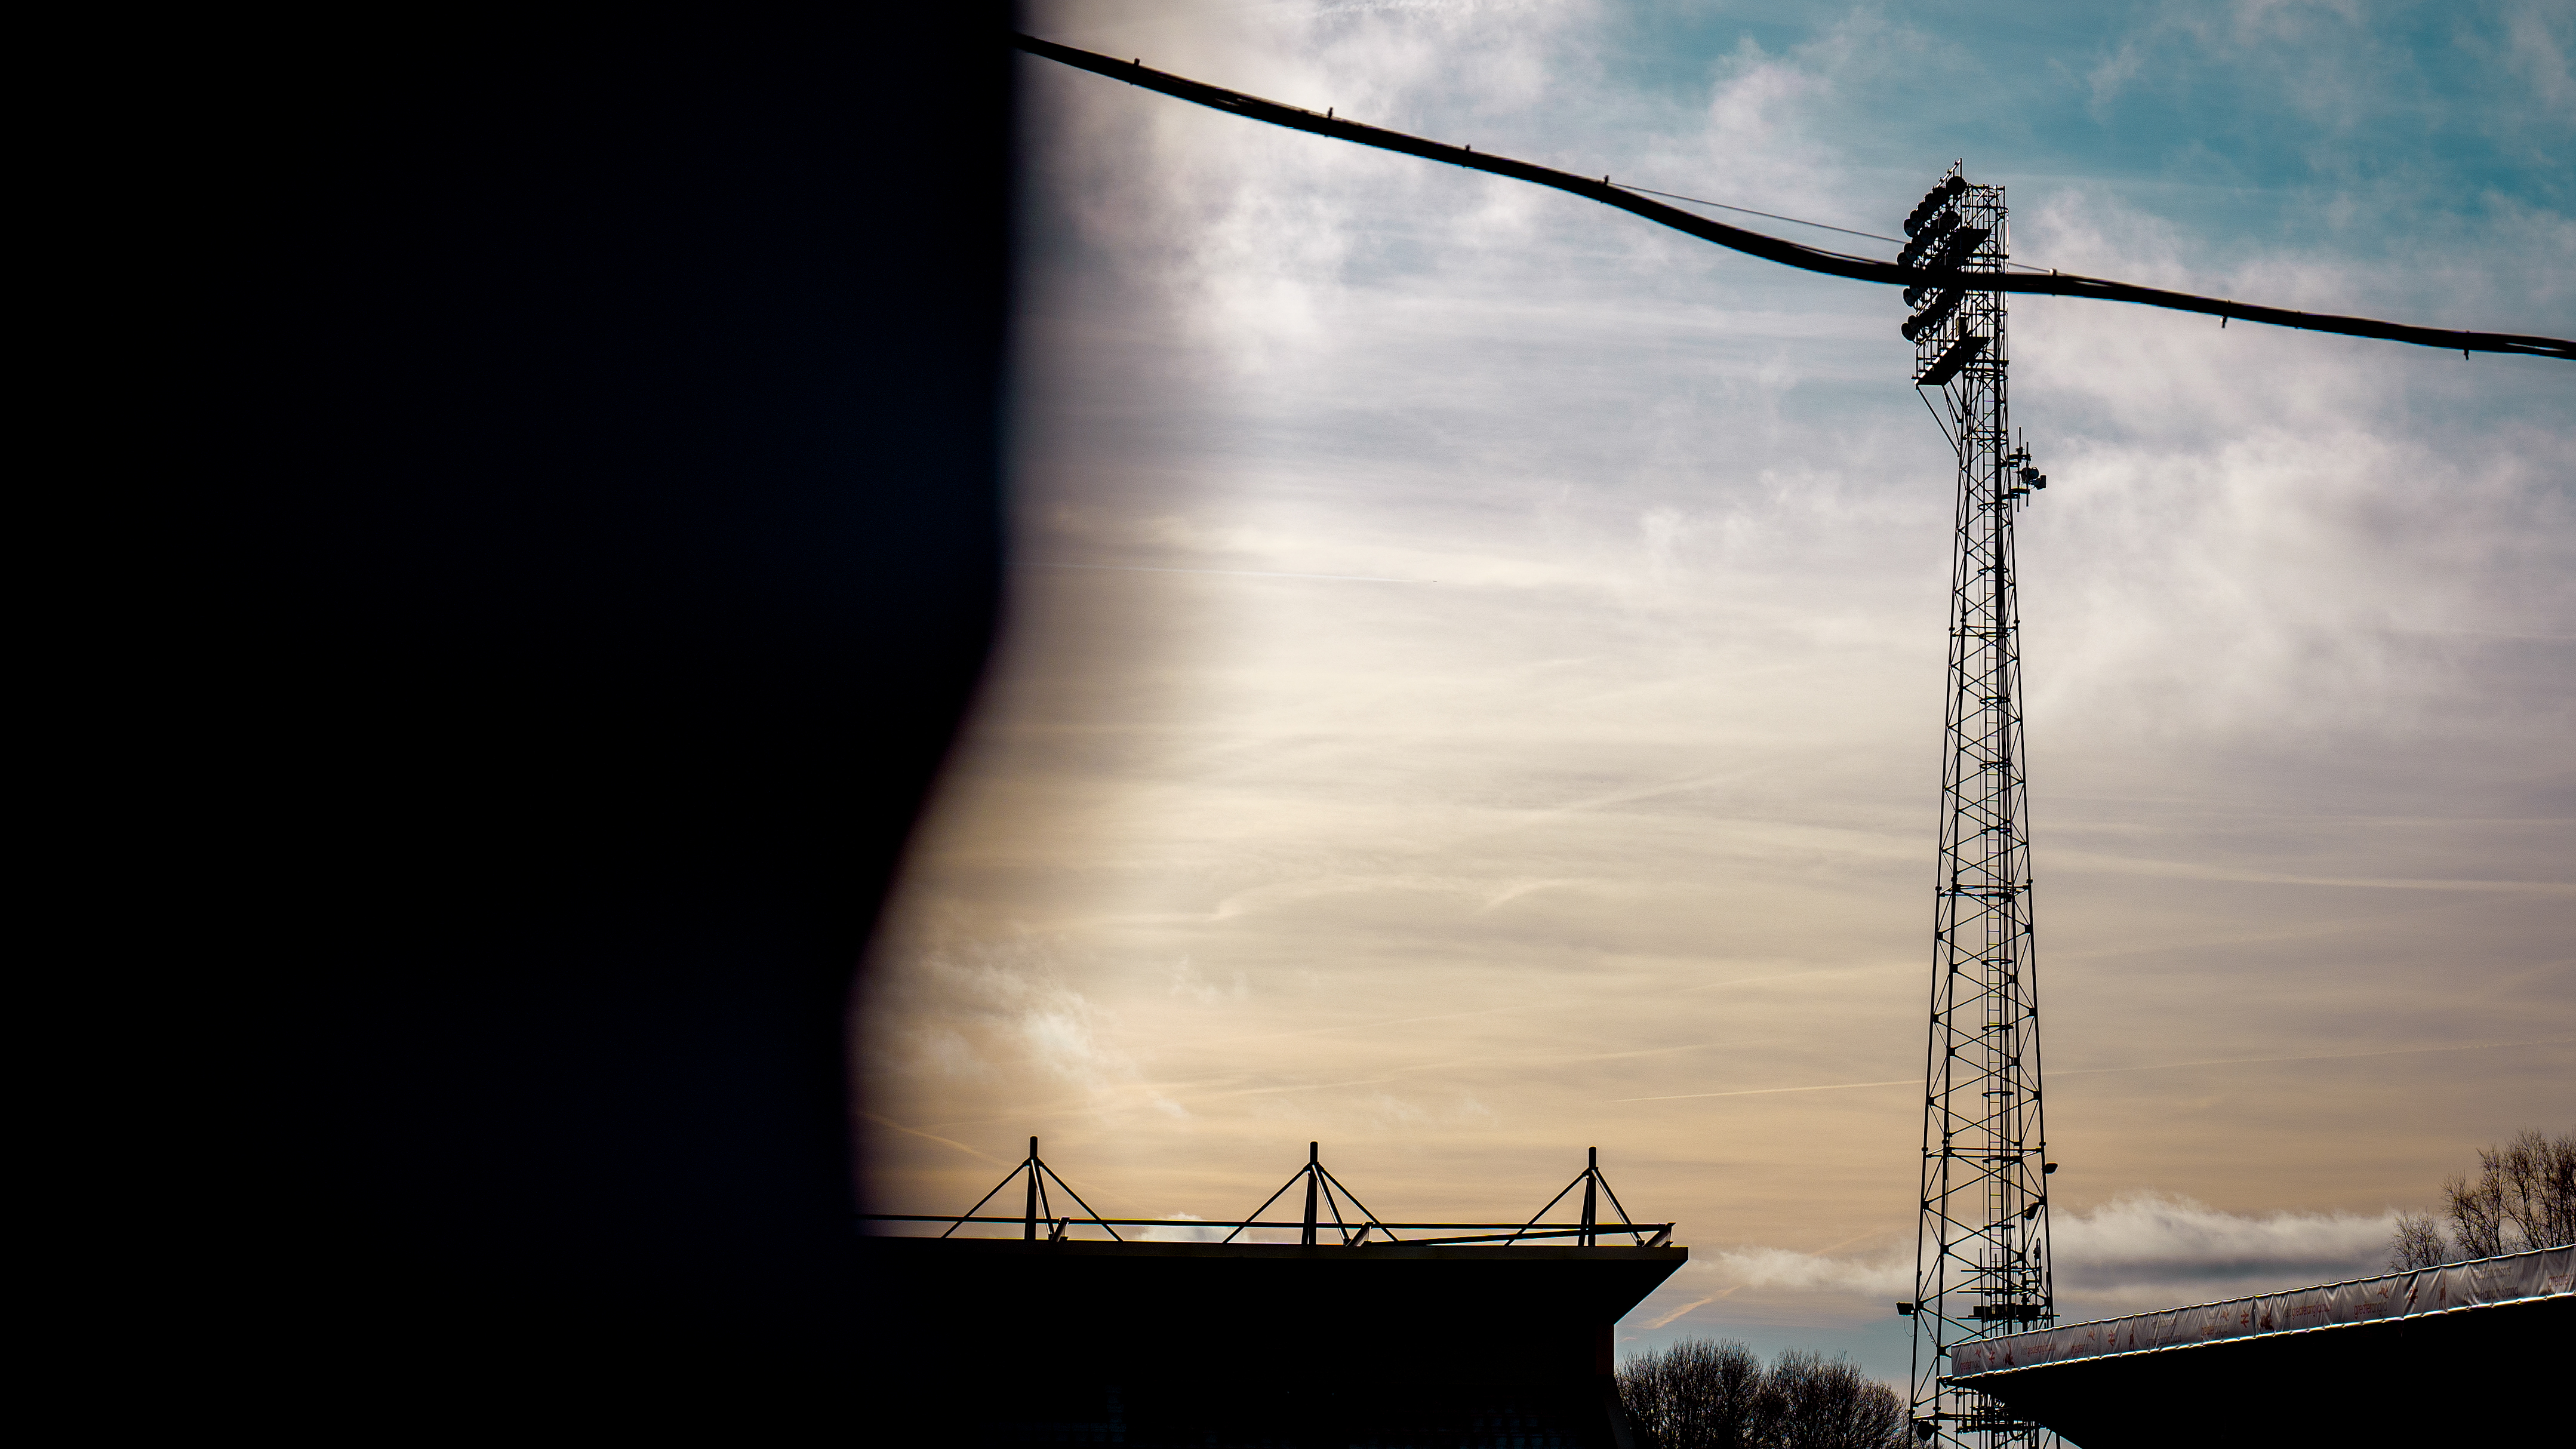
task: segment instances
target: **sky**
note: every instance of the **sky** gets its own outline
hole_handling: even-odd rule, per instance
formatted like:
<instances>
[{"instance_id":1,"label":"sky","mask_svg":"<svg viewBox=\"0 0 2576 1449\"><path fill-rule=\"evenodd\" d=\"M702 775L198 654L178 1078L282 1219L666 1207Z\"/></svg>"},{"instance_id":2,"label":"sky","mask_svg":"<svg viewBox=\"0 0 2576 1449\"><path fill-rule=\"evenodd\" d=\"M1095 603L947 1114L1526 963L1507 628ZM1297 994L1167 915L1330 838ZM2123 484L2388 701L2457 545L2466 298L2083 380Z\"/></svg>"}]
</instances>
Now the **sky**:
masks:
<instances>
[{"instance_id":1,"label":"sky","mask_svg":"<svg viewBox=\"0 0 2576 1449\"><path fill-rule=\"evenodd\" d=\"M1525 1219L1580 1170L1588 1146L1638 1219L1675 1222L1693 1260L1619 1326L1623 1352L1695 1335L1828 1351L1902 1378L1914 1243L1952 479L1948 447L1911 388L1895 290L1777 268L1565 194L1269 127L1022 56L1026 140L1011 442L1015 538L1004 646L914 846L867 979L857 1098L879 1211L962 1211L1041 1138L1046 1161L1108 1215L1239 1218L1299 1167L1308 1141L1382 1219ZM2576 370L2067 299L2013 298L2012 414L2053 485L2019 521L2035 892L2059 1310L2070 1321L2378 1272L2395 1211L2427 1209L2480 1145L2576 1116ZM2576 11L2563 4L1527 4L1330 0L1225 5L1058 1L1027 8L1030 33L1293 104L1636 185L1887 235L1952 159L2009 193L2016 260L2156 286L2433 325L2576 336ZM1894 246L1762 221L1771 232L1881 256Z\"/></svg>"}]
</instances>

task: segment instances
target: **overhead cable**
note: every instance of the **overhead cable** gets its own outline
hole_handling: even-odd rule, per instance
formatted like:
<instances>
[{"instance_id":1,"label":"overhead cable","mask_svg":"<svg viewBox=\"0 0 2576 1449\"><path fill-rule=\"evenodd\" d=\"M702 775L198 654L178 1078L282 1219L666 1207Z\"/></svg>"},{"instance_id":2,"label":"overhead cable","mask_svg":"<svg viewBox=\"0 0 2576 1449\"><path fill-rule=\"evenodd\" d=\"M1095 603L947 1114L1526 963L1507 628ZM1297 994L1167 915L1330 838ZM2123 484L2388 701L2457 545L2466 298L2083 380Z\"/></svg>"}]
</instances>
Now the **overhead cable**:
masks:
<instances>
[{"instance_id":1,"label":"overhead cable","mask_svg":"<svg viewBox=\"0 0 2576 1449\"><path fill-rule=\"evenodd\" d=\"M1140 61L1122 60L1016 34L1019 50L1250 119L1516 179L1579 195L1724 247L1792 267L1861 281L1910 287L2078 297L2143 305L2288 328L2405 342L2450 350L2544 356L2576 361L2576 341L2549 337L2426 328L2372 319L2295 311L2062 273L2004 273L1911 266L1824 250L1734 226L1655 201L1636 189L1529 163L1316 113L1144 67Z\"/></svg>"}]
</instances>

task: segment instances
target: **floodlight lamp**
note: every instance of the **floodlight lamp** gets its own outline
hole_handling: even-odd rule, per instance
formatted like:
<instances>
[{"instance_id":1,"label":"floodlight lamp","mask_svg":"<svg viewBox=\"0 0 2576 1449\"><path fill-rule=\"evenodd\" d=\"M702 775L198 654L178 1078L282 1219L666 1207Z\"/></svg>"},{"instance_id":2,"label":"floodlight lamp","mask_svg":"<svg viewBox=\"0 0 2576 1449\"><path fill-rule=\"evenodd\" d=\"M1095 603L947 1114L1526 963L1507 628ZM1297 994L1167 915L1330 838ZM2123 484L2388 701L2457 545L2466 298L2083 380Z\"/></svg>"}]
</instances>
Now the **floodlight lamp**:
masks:
<instances>
[{"instance_id":1,"label":"floodlight lamp","mask_svg":"<svg viewBox=\"0 0 2576 1449\"><path fill-rule=\"evenodd\" d=\"M1901 267L1911 267L1917 264L1924 253L1937 244L1959 224L1960 218L1955 211L1944 210L1917 228L1908 227L1912 238L1901 250L1896 263Z\"/></svg>"},{"instance_id":2,"label":"floodlight lamp","mask_svg":"<svg viewBox=\"0 0 2576 1449\"><path fill-rule=\"evenodd\" d=\"M1916 234L1930 221L1935 213L1966 188L1963 177L1953 175L1932 188L1907 218L1904 228L1909 236Z\"/></svg>"},{"instance_id":3,"label":"floodlight lamp","mask_svg":"<svg viewBox=\"0 0 2576 1449\"><path fill-rule=\"evenodd\" d=\"M1926 309L1900 326L1901 335L1908 341L1914 341L1943 321L1962 304L1966 294L1964 290L1954 288L1940 292Z\"/></svg>"}]
</instances>

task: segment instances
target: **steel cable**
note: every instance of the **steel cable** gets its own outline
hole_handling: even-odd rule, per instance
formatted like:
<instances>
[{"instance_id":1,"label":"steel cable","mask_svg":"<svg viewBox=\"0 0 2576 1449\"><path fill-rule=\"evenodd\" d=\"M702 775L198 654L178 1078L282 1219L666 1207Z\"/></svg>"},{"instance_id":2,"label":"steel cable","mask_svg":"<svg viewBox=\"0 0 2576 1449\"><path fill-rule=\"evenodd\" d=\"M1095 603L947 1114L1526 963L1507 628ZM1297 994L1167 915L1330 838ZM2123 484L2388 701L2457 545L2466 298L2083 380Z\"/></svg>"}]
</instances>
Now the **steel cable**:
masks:
<instances>
[{"instance_id":1,"label":"steel cable","mask_svg":"<svg viewBox=\"0 0 2576 1449\"><path fill-rule=\"evenodd\" d=\"M2022 274L1901 267L1892 262L1832 252L1733 226L1649 199L1641 190L1529 163L1315 113L1109 57L1017 34L1014 45L1031 54L1247 118L1542 185L1600 202L1712 243L1795 268L1879 284L2089 298L2183 311L2286 328L2388 340L2451 350L2541 356L2576 361L2576 341L2549 337L2429 328L2371 319L2264 306L2057 272Z\"/></svg>"}]
</instances>

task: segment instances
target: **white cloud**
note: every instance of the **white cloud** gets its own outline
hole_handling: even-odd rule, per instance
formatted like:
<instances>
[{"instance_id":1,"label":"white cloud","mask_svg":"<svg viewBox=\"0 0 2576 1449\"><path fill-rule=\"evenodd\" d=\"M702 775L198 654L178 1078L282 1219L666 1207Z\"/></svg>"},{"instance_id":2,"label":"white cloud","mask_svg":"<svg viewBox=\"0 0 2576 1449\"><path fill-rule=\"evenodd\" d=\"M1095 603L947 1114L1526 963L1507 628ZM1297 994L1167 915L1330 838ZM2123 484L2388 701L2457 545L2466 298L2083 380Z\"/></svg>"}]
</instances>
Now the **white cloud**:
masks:
<instances>
[{"instance_id":1,"label":"white cloud","mask_svg":"<svg viewBox=\"0 0 2576 1449\"><path fill-rule=\"evenodd\" d=\"M2059 1214L2051 1232L2060 1301L2089 1316L2185 1305L2381 1273L2396 1214L2279 1212L2249 1215L2226 1213L2185 1197L2137 1192L2084 1214Z\"/></svg>"},{"instance_id":2,"label":"white cloud","mask_svg":"<svg viewBox=\"0 0 2576 1449\"><path fill-rule=\"evenodd\" d=\"M877 1076L897 1079L968 1080L1014 1085L1104 1112L1141 1102L1168 1116L1186 1116L1186 1110L1146 1083L1135 1056L1120 1043L1119 1017L1070 984L1059 946L1021 933L1000 938L956 937L921 951L910 970L880 987L868 1017L892 1028L868 1053ZM1189 970L1185 964L1172 992L1181 995Z\"/></svg>"},{"instance_id":3,"label":"white cloud","mask_svg":"<svg viewBox=\"0 0 2576 1449\"><path fill-rule=\"evenodd\" d=\"M1248 1205L1316 1138L1391 1215L1483 1221L1525 1183L1544 1200L1581 1144L1601 1144L1632 1211L1753 1246L1703 1251L1684 1324L1886 1315L1909 1286L1916 1112L1903 1088L1774 1092L1918 1071L1951 481L1945 449L1907 388L1892 294L1769 267L1557 194L1261 126L1029 59L1032 195L1017 443L1024 556L1102 569L1019 569L1018 632L893 914L876 1090L887 1114L1008 1160L1025 1133L1140 1204ZM2576 1036L2564 948L2576 546L2564 365L2260 330L2139 309L2034 299L2012 306L2015 409L2054 483L2020 528L2051 1069L2051 1130L2101 1194L2160 1187L2230 1208L2148 1197L2058 1218L2069 1311L2123 1311L2369 1268L2381 1204L2414 1201L2533 1100L2564 1100L2568 1047L2372 1056L2389 1048ZM1620 179L1883 232L1952 156L2014 187L2019 254L2040 264L2306 308L2565 333L2576 279L2559 107L2567 26L2530 8L2462 6L2480 74L2389 82L2376 20L2189 3L2036 31L2000 21L1932 38L1869 6L1679 28L1651 6L1042 6L1032 31L1280 99ZM888 1141L925 1203L981 1190L935 1141ZM2541 39L2502 64L2510 17Z\"/></svg>"},{"instance_id":4,"label":"white cloud","mask_svg":"<svg viewBox=\"0 0 2576 1449\"><path fill-rule=\"evenodd\" d=\"M1215 1243L1223 1241L1229 1230L1214 1225L1202 1227L1162 1225L1131 1230L1125 1235L1134 1240L1152 1242ZM1166 1214L1167 1218L1194 1222L1202 1221L1196 1214L1177 1212Z\"/></svg>"},{"instance_id":5,"label":"white cloud","mask_svg":"<svg viewBox=\"0 0 2576 1449\"><path fill-rule=\"evenodd\" d=\"M2122 41L2110 55L2087 72L2086 80L2091 92L2093 114L2098 118L2104 114L2105 108L2136 76L2146 57L2134 38Z\"/></svg>"},{"instance_id":6,"label":"white cloud","mask_svg":"<svg viewBox=\"0 0 2576 1449\"><path fill-rule=\"evenodd\" d=\"M2524 0L2508 9L2503 53L2512 72L2528 86L2530 98L2540 114L2561 119L2576 113L2576 79L2571 79L2570 52L2576 49L2576 19L2564 6L2541 0Z\"/></svg>"},{"instance_id":7,"label":"white cloud","mask_svg":"<svg viewBox=\"0 0 2576 1449\"><path fill-rule=\"evenodd\" d=\"M1215 1005L1231 1000L1239 1001L1249 996L1248 974L1240 970L1231 973L1230 985L1204 979L1189 958L1185 957L1173 971L1169 995L1194 1001L1204 1005Z\"/></svg>"},{"instance_id":8,"label":"white cloud","mask_svg":"<svg viewBox=\"0 0 2576 1449\"><path fill-rule=\"evenodd\" d=\"M2051 1232L2056 1291L2062 1318L2089 1318L2186 1305L2364 1276L2382 1271L2395 1214L2279 1212L2235 1215L2177 1195L2136 1192L2088 1212L2055 1214ZM1910 1247L1857 1257L1746 1246L1697 1253L1690 1266L1694 1294L1711 1283L1730 1293L1814 1299L1821 1307L1856 1315L1874 1314L1914 1293L1914 1259Z\"/></svg>"},{"instance_id":9,"label":"white cloud","mask_svg":"<svg viewBox=\"0 0 2576 1449\"><path fill-rule=\"evenodd\" d=\"M1754 1246L1695 1255L1693 1268L1727 1286L1892 1301L1910 1297L1913 1285L1912 1256L1884 1254L1864 1260Z\"/></svg>"}]
</instances>

